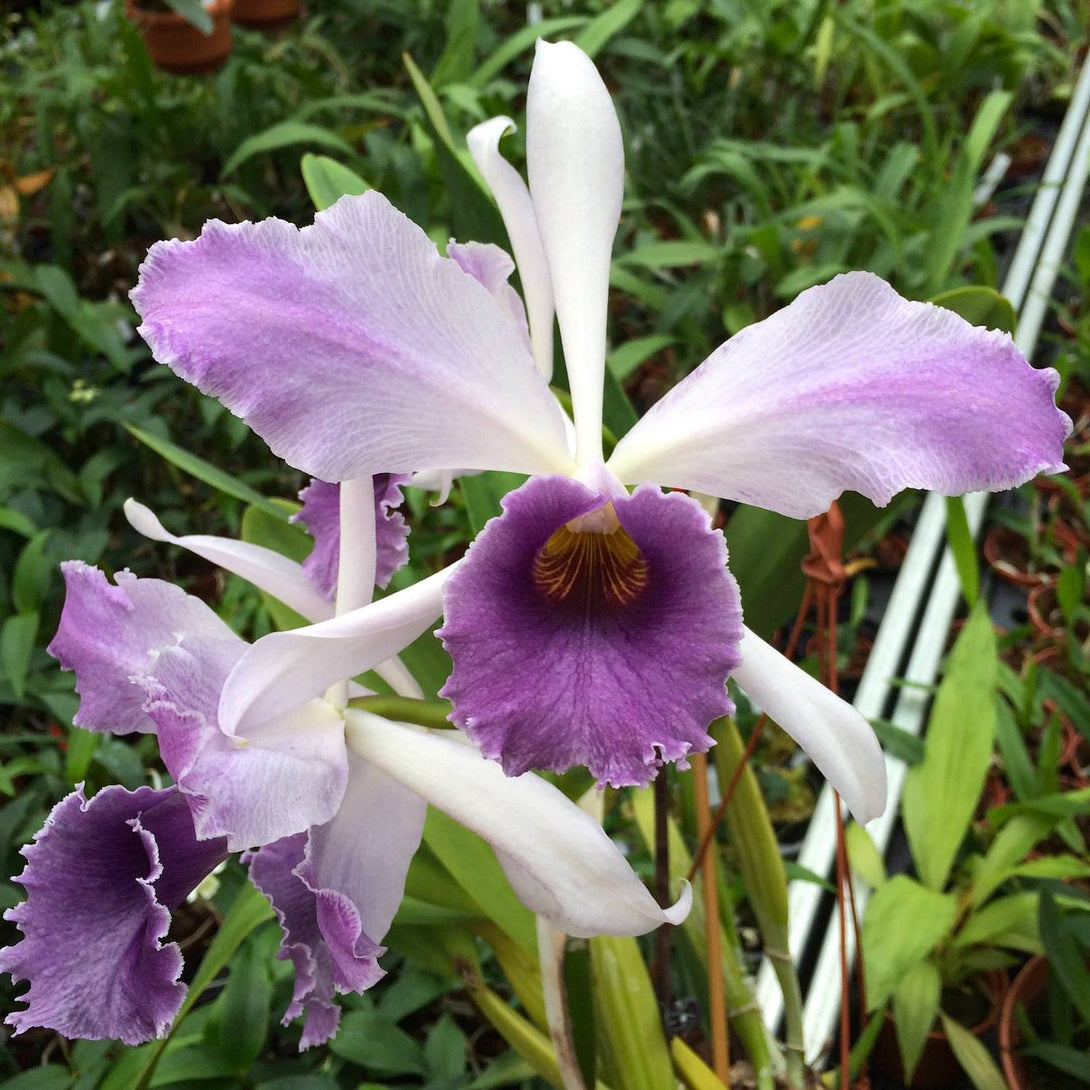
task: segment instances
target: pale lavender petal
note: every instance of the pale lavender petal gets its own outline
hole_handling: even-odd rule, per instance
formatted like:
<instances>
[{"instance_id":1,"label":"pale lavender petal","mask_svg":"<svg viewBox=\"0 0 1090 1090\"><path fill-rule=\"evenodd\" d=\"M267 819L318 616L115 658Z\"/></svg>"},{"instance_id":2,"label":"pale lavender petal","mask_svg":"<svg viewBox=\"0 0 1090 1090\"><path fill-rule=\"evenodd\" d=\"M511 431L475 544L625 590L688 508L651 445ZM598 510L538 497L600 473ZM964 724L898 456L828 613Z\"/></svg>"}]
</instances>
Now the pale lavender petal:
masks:
<instances>
[{"instance_id":1,"label":"pale lavender petal","mask_svg":"<svg viewBox=\"0 0 1090 1090\"><path fill-rule=\"evenodd\" d=\"M339 559L340 525L340 484L313 479L298 495L304 506L290 520L301 522L314 539L314 547L303 563L303 570L313 585L324 598L333 601L336 589Z\"/></svg>"},{"instance_id":2,"label":"pale lavender petal","mask_svg":"<svg viewBox=\"0 0 1090 1090\"><path fill-rule=\"evenodd\" d=\"M131 299L143 320L140 330L157 359L241 416L287 462L322 480L343 481L377 471L470 468L563 473L570 466L560 410L507 316L486 289L451 260L440 257L427 235L376 192L341 199L302 230L277 219L231 225L211 220L197 240L159 242L150 251Z\"/></svg>"},{"instance_id":3,"label":"pale lavender petal","mask_svg":"<svg viewBox=\"0 0 1090 1090\"><path fill-rule=\"evenodd\" d=\"M841 795L858 822L864 824L882 813L886 805L886 771L883 753L872 728L861 714L813 677L796 666L749 630L745 629L741 647L742 661L732 676L742 688L772 720L793 737L808 754L828 781Z\"/></svg>"},{"instance_id":4,"label":"pale lavender petal","mask_svg":"<svg viewBox=\"0 0 1090 1090\"><path fill-rule=\"evenodd\" d=\"M608 465L625 482L653 481L747 502L799 518L817 516L844 490L856 490L882 506L905 487L922 487L949 495L1015 486L1040 473L1063 469L1062 443L1070 423L1054 404L1057 372L1030 367L1007 334L975 327L951 311L926 303L906 301L874 274L855 271L804 292L788 307L735 335L652 408L619 443Z\"/></svg>"},{"instance_id":5,"label":"pale lavender petal","mask_svg":"<svg viewBox=\"0 0 1090 1090\"><path fill-rule=\"evenodd\" d=\"M474 127L467 135L466 140L471 156L496 200L510 240L525 298L534 357L539 369L548 380L553 370L553 330L554 310L551 277L529 191L521 176L499 153L499 142L503 135L516 129L510 118L502 116L493 118Z\"/></svg>"},{"instance_id":6,"label":"pale lavender petal","mask_svg":"<svg viewBox=\"0 0 1090 1090\"><path fill-rule=\"evenodd\" d=\"M394 723L350 708L346 713L349 748L480 835L492 845L517 894L530 909L571 935L586 936L597 934L639 935L663 923L680 924L690 908L691 894L686 884L676 905L660 908L600 825L553 786L533 773L511 778L462 738Z\"/></svg>"},{"instance_id":7,"label":"pale lavender petal","mask_svg":"<svg viewBox=\"0 0 1090 1090\"><path fill-rule=\"evenodd\" d=\"M527 167L531 197L550 272L573 403L580 465L600 460L608 291L612 245L619 221L623 192L624 154L619 124L609 93L589 57L570 41L552 44L539 40L529 83L527 99Z\"/></svg>"},{"instance_id":8,"label":"pale lavender petal","mask_svg":"<svg viewBox=\"0 0 1090 1090\"><path fill-rule=\"evenodd\" d=\"M298 495L304 506L291 520L301 522L314 539L314 548L302 565L304 572L324 599L332 600L336 589L340 550L340 485L315 479ZM385 473L373 477L376 520L376 586L385 587L394 573L408 562L408 527L401 513L397 509L403 501L401 486L409 482L409 475Z\"/></svg>"},{"instance_id":9,"label":"pale lavender petal","mask_svg":"<svg viewBox=\"0 0 1090 1090\"><path fill-rule=\"evenodd\" d=\"M179 546L245 579L296 611L310 621L320 621L332 615L332 607L315 589L298 564L279 553L259 545L230 538L207 535L192 535L176 536L169 532L150 509L130 498L124 503L125 516L133 528L150 539Z\"/></svg>"},{"instance_id":10,"label":"pale lavender petal","mask_svg":"<svg viewBox=\"0 0 1090 1090\"><path fill-rule=\"evenodd\" d=\"M593 578L559 601L544 590L534 565L549 538L567 523L601 507L610 498L569 478L535 478L503 500L504 515L486 524L445 593L445 626L438 632L453 660L453 672L441 693L454 703L453 720L512 776L533 768L560 770L584 763L600 781L617 785L646 784L660 764L709 748L708 723L731 710L725 687L726 677L739 660L741 617L736 585L728 572L723 534L711 529L707 514L689 496L646 488L613 500L618 520L644 557L643 582L626 601L610 597Z\"/></svg>"},{"instance_id":11,"label":"pale lavender petal","mask_svg":"<svg viewBox=\"0 0 1090 1090\"><path fill-rule=\"evenodd\" d=\"M421 840L426 802L357 756L351 755L349 784L341 811L327 824L261 849L250 857L250 877L269 898L280 919L284 935L280 957L293 960L296 973L295 991L284 1021L307 1014L301 1048L322 1043L336 1031L340 1012L333 1000L334 993L365 990L384 975L376 960L384 952L380 944L402 899L408 866Z\"/></svg>"},{"instance_id":12,"label":"pale lavender petal","mask_svg":"<svg viewBox=\"0 0 1090 1090\"><path fill-rule=\"evenodd\" d=\"M204 602L161 580L139 579L125 570L117 574L117 586L110 584L102 572L80 561L69 561L61 564L66 586L66 598L58 630L48 649L64 668L76 672L76 690L82 698L74 722L87 729L123 734L135 731L154 732L155 727L143 710L145 691L131 679L144 672L155 654L173 645L185 634L239 640Z\"/></svg>"},{"instance_id":13,"label":"pale lavender petal","mask_svg":"<svg viewBox=\"0 0 1090 1090\"><path fill-rule=\"evenodd\" d=\"M157 727L163 761L188 799L199 837L225 836L232 851L268 843L326 821L338 812L348 775L342 721L337 710L322 700L312 700L254 726L244 736L225 733L218 723L218 709L223 683L248 646L241 640L218 641L200 637L185 637L175 646L164 650L140 681L147 694L146 711Z\"/></svg>"},{"instance_id":14,"label":"pale lavender petal","mask_svg":"<svg viewBox=\"0 0 1090 1090\"><path fill-rule=\"evenodd\" d=\"M22 998L28 1008L7 1015L17 1034L33 1027L48 1027L70 1038L117 1038L131 1045L163 1035L181 1005L186 988L179 980L183 961L176 943L162 943L169 926L170 912L228 854L223 840L197 841L185 799L174 789L106 787L88 801L81 786L55 806L33 844L22 849L28 864L17 880L27 889L28 900L4 914L22 930L23 940L0 951L0 972L10 972L15 981L30 979L31 987Z\"/></svg>"},{"instance_id":15,"label":"pale lavender petal","mask_svg":"<svg viewBox=\"0 0 1090 1090\"><path fill-rule=\"evenodd\" d=\"M458 566L453 565L410 587L364 607L315 625L267 635L256 642L242 657L225 683L219 710L221 728L247 735L251 728L325 692L333 684L360 674L400 652L433 624L442 611L442 588Z\"/></svg>"}]
</instances>

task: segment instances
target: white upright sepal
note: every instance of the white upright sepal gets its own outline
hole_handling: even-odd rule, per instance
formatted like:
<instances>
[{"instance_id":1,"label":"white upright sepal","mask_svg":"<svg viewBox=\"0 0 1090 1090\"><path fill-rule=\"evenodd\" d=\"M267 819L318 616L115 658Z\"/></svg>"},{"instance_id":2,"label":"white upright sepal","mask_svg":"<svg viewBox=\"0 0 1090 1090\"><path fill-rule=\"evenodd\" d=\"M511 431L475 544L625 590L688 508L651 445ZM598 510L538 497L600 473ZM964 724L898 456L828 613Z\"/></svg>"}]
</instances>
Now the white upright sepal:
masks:
<instances>
[{"instance_id":1,"label":"white upright sepal","mask_svg":"<svg viewBox=\"0 0 1090 1090\"><path fill-rule=\"evenodd\" d=\"M517 894L527 906L565 932L579 937L600 934L635 935L644 933L664 923L680 924L691 906L691 892L686 885L677 904L662 910L601 827L552 785L532 773L507 778L498 764L482 757L475 748L455 738L386 720L351 708L346 711L347 743L353 751L474 831L492 845Z\"/></svg>"},{"instance_id":2,"label":"white upright sepal","mask_svg":"<svg viewBox=\"0 0 1090 1090\"><path fill-rule=\"evenodd\" d=\"M840 794L859 823L864 824L882 813L886 805L886 771L882 750L870 725L859 712L814 678L796 666L747 628L741 646L743 661L731 676L759 706L806 751L827 780Z\"/></svg>"},{"instance_id":3,"label":"white upright sepal","mask_svg":"<svg viewBox=\"0 0 1090 1090\"><path fill-rule=\"evenodd\" d=\"M601 461L601 421L606 342L608 290L612 245L618 224L623 192L624 160L620 126L608 92L588 55L570 42L551 44L539 40L529 83L527 106L527 163L531 196L550 271L573 403L580 463Z\"/></svg>"},{"instance_id":4,"label":"white upright sepal","mask_svg":"<svg viewBox=\"0 0 1090 1090\"><path fill-rule=\"evenodd\" d=\"M374 593L376 564L376 517L373 478L370 474L340 483L339 493L339 549L336 600L336 613L340 615L362 607L371 601Z\"/></svg>"},{"instance_id":5,"label":"white upright sepal","mask_svg":"<svg viewBox=\"0 0 1090 1090\"><path fill-rule=\"evenodd\" d=\"M501 115L479 124L467 134L467 145L473 159L496 201L509 237L523 290L535 363L546 379L551 379L553 367L553 329L554 305L551 278L530 194L521 176L499 153L499 142L503 135L515 130L514 121Z\"/></svg>"}]
</instances>

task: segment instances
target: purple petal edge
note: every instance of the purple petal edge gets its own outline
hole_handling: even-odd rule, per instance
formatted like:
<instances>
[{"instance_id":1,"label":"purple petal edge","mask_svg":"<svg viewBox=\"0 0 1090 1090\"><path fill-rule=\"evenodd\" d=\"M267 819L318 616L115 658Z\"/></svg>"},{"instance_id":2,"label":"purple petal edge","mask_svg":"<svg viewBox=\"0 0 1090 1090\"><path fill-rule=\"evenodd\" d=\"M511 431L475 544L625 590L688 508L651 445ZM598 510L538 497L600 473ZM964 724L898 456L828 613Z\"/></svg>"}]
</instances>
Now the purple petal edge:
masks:
<instances>
[{"instance_id":1,"label":"purple petal edge","mask_svg":"<svg viewBox=\"0 0 1090 1090\"><path fill-rule=\"evenodd\" d=\"M299 1049L304 1050L325 1042L337 1032L341 1010L333 1000L336 993L365 990L386 975L376 962L384 950L363 932L359 912L350 899L340 892L315 886L311 859L311 833L301 833L283 839L244 856L254 885L270 900L283 931L279 959L292 961L296 972L293 996L282 1021L285 1025L301 1014L306 1016Z\"/></svg>"},{"instance_id":2,"label":"purple petal edge","mask_svg":"<svg viewBox=\"0 0 1090 1090\"><path fill-rule=\"evenodd\" d=\"M318 591L328 600L333 600L336 591L340 551L340 484L313 479L298 495L304 506L290 520L302 523L314 539L314 549L303 562L303 570ZM408 562L408 527L402 514L397 509L403 501L401 486L410 482L409 474L382 473L373 477L376 521L376 586L385 587L394 573Z\"/></svg>"},{"instance_id":3,"label":"purple petal edge","mask_svg":"<svg viewBox=\"0 0 1090 1090\"><path fill-rule=\"evenodd\" d=\"M61 563L67 593L57 633L46 650L58 660L63 669L76 672L76 690L82 698L74 723L87 729L122 734L136 731L155 733L155 725L144 711L145 691L133 679L145 672L156 654L178 642L180 633L242 642L203 601L160 579L139 579L127 570L117 573L114 586L99 569L75 560Z\"/></svg>"},{"instance_id":4,"label":"purple petal edge","mask_svg":"<svg viewBox=\"0 0 1090 1090\"><path fill-rule=\"evenodd\" d=\"M179 980L183 961L176 943L163 943L169 927L170 912L227 854L224 840L197 841L185 800L175 788L130 790L110 785L88 800L81 785L54 807L34 842L22 850L28 864L17 880L27 889L27 900L4 914L22 930L23 941L0 950L0 971L11 973L14 980L31 980L31 989L21 998L29 1006L6 1017L17 1033L42 1025L71 1038L116 1038L131 1046L164 1034L179 1009L187 989Z\"/></svg>"}]
</instances>

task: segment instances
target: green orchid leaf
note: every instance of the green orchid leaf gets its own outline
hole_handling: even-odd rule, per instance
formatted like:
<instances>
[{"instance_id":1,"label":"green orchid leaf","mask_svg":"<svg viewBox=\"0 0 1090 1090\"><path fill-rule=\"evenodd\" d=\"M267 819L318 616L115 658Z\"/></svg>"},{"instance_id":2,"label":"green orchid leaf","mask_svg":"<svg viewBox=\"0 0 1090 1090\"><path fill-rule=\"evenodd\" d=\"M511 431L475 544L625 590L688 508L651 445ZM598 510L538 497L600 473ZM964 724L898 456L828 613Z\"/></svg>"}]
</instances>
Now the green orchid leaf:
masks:
<instances>
[{"instance_id":1,"label":"green orchid leaf","mask_svg":"<svg viewBox=\"0 0 1090 1090\"><path fill-rule=\"evenodd\" d=\"M931 960L922 960L908 970L893 992L892 1005L897 1039L907 1084L911 1083L928 1036L938 1012L942 985L941 976L936 965Z\"/></svg>"},{"instance_id":2,"label":"green orchid leaf","mask_svg":"<svg viewBox=\"0 0 1090 1090\"><path fill-rule=\"evenodd\" d=\"M973 610L950 655L945 676L936 696L925 737L925 760L907 772L903 800L904 825L916 868L924 884L933 890L941 890L971 822L990 763L995 732L995 693L998 661L994 631L984 602Z\"/></svg>"},{"instance_id":3,"label":"green orchid leaf","mask_svg":"<svg viewBox=\"0 0 1090 1090\"><path fill-rule=\"evenodd\" d=\"M868 1005L871 1010L880 1008L910 970L925 958L950 931L957 916L957 902L953 896L939 893L904 875L896 875L876 890L867 906L862 927L862 948L867 977Z\"/></svg>"}]
</instances>

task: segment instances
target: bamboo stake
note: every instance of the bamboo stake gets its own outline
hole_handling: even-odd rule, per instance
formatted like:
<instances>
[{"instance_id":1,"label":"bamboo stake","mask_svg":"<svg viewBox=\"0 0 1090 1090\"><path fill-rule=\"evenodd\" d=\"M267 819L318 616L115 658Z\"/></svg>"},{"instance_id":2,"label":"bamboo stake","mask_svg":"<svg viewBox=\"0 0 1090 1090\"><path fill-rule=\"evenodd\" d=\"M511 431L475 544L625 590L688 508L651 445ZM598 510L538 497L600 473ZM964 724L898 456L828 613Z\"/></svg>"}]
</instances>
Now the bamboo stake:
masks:
<instances>
[{"instance_id":1,"label":"bamboo stake","mask_svg":"<svg viewBox=\"0 0 1090 1090\"><path fill-rule=\"evenodd\" d=\"M701 872L704 902L707 945L707 974L712 1044L713 1067L718 1078L729 1088L729 1031L727 1018L720 938L721 932L717 879L714 854L706 850L701 860ZM694 790L698 831L702 842L706 843L713 828L710 817L707 783L707 763L705 755L701 753L693 756L692 761Z\"/></svg>"}]
</instances>

